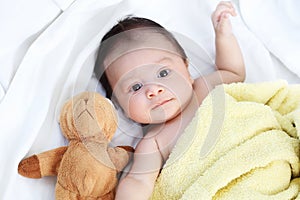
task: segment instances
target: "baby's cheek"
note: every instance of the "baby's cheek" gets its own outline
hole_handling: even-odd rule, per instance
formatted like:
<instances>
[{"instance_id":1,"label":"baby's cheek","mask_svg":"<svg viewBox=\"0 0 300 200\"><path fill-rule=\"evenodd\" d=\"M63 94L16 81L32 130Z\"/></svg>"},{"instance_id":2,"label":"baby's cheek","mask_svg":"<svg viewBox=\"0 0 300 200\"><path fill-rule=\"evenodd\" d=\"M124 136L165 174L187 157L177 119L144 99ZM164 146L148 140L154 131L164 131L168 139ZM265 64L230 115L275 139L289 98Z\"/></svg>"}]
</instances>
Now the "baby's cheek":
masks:
<instances>
[{"instance_id":1,"label":"baby's cheek","mask_svg":"<svg viewBox=\"0 0 300 200\"><path fill-rule=\"evenodd\" d=\"M171 79L166 81L165 83L170 89L176 95L183 92L184 93L192 89L193 85L192 87L193 82L190 76L186 76L178 75L177 76Z\"/></svg>"},{"instance_id":2,"label":"baby's cheek","mask_svg":"<svg viewBox=\"0 0 300 200\"><path fill-rule=\"evenodd\" d=\"M134 121L135 121L139 123L145 123L146 120L147 122L149 117L148 115L146 105L142 98L137 97L139 96L134 96L129 99L128 98L128 102L126 106L126 110L127 111L123 110L128 114L126 115Z\"/></svg>"}]
</instances>

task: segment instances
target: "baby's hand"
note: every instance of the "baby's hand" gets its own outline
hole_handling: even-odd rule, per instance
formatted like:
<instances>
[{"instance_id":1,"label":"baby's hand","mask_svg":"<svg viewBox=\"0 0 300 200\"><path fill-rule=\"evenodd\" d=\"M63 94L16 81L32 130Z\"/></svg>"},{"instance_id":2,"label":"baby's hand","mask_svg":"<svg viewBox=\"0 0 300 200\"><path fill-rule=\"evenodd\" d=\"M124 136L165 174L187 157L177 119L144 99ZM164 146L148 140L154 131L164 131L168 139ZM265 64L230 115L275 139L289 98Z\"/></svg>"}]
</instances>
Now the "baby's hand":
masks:
<instances>
[{"instance_id":1,"label":"baby's hand","mask_svg":"<svg viewBox=\"0 0 300 200\"><path fill-rule=\"evenodd\" d=\"M235 10L231 2L227 1L221 1L217 6L215 11L212 13L211 17L212 21L215 31L216 35L218 34L227 35L231 35L232 31L232 29L231 24L229 18L231 14L231 16L235 16L237 15Z\"/></svg>"}]
</instances>

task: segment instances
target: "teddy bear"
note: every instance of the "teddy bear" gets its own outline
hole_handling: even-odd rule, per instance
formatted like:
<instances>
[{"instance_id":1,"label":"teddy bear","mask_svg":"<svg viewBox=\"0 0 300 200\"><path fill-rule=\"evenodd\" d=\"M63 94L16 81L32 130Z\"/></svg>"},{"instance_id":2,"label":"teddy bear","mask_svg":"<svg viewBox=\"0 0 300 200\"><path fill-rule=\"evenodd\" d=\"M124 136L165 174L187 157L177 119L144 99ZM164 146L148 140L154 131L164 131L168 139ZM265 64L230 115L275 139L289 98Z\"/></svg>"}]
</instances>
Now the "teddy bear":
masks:
<instances>
[{"instance_id":1,"label":"teddy bear","mask_svg":"<svg viewBox=\"0 0 300 200\"><path fill-rule=\"evenodd\" d=\"M83 92L67 101L63 107L60 116L60 126L63 134L69 141L68 146L59 147L39 154L28 157L20 162L18 168L18 172L23 176L31 178L40 178L46 176L57 176L57 180L55 188L55 196L57 200L73 200L77 199L86 200L91 200L95 199L108 200L114 199L115 190L118 180L117 175L128 163L133 148L128 146L120 147L110 147L109 143L115 133L117 126L117 116L114 108L110 101L98 93L92 92Z\"/></svg>"}]
</instances>

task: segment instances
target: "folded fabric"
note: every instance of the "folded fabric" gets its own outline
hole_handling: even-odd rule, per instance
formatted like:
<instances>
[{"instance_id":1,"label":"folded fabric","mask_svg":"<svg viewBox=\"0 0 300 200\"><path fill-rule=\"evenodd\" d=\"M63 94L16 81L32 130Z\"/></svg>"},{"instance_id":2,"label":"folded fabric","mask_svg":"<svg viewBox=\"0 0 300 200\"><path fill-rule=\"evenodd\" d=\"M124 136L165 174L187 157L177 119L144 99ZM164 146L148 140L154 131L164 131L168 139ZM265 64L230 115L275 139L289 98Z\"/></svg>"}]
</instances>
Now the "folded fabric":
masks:
<instances>
[{"instance_id":1,"label":"folded fabric","mask_svg":"<svg viewBox=\"0 0 300 200\"><path fill-rule=\"evenodd\" d=\"M300 190L299 168L299 143L300 111L299 107L300 95L300 85L289 85L284 81L277 81L252 84L236 83L216 87L205 99L197 111L196 115L180 138L161 172L154 189L152 199L255 199L296 199Z\"/></svg>"},{"instance_id":2,"label":"folded fabric","mask_svg":"<svg viewBox=\"0 0 300 200\"><path fill-rule=\"evenodd\" d=\"M248 28L264 45L268 49L270 53L277 57L285 66L288 69L300 78L299 58L300 52L300 24L299 19L300 15L299 11L300 7L300 1L296 0L275 1L273 0L239 0L240 9L241 15Z\"/></svg>"}]
</instances>

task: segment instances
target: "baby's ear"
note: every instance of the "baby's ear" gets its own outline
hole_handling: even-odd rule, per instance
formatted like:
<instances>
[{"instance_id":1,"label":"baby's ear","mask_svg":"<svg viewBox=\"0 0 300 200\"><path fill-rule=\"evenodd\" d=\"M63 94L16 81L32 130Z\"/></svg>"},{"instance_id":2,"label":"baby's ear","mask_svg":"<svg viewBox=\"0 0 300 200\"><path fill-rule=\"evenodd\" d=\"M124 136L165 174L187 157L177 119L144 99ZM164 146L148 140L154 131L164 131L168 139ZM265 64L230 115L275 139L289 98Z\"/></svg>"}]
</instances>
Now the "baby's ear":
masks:
<instances>
[{"instance_id":1,"label":"baby's ear","mask_svg":"<svg viewBox=\"0 0 300 200\"><path fill-rule=\"evenodd\" d=\"M184 63L188 69L189 66L189 62L188 58L185 58L184 61ZM189 78L192 85L194 83L194 79L192 77L190 73L189 74Z\"/></svg>"}]
</instances>

